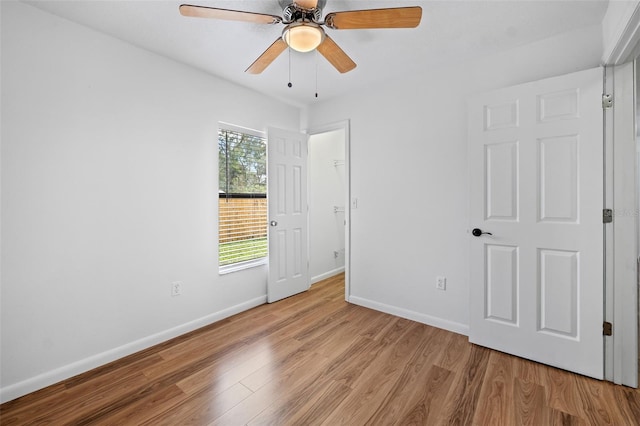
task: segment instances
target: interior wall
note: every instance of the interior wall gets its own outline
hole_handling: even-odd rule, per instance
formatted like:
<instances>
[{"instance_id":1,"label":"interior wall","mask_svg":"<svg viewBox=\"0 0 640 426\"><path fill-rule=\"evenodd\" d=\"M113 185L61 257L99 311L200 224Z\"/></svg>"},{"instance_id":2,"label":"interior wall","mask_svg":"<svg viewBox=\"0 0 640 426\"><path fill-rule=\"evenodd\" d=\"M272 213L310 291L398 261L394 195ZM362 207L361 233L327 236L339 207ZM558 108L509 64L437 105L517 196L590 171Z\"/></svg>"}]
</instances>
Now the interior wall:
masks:
<instances>
[{"instance_id":1,"label":"interior wall","mask_svg":"<svg viewBox=\"0 0 640 426\"><path fill-rule=\"evenodd\" d=\"M1 398L7 400L266 301L266 266L219 276L217 261L217 122L222 121L265 131L268 126L298 130L300 110L21 3L1 2L2 105L1 210L2 241L1 286ZM172 281L183 281L183 295L171 298L170 287Z\"/></svg>"},{"instance_id":2,"label":"interior wall","mask_svg":"<svg viewBox=\"0 0 640 426\"><path fill-rule=\"evenodd\" d=\"M344 129L312 135L309 139L309 160L308 164L309 176L309 273L312 284L319 281L344 271L345 263L345 190L346 186L345 171L345 138Z\"/></svg>"},{"instance_id":3,"label":"interior wall","mask_svg":"<svg viewBox=\"0 0 640 426\"><path fill-rule=\"evenodd\" d=\"M472 94L598 66L602 52L601 26L597 25L477 60L435 67L427 73L407 76L400 81L386 82L371 90L316 104L308 111L309 128L324 123L350 119L351 197L358 199L358 208L351 211L351 292L350 301L462 333L468 330L469 234L468 193L468 162L475 160L467 157L467 122L466 99ZM435 285L436 276L447 277L447 291L436 290Z\"/></svg>"}]
</instances>

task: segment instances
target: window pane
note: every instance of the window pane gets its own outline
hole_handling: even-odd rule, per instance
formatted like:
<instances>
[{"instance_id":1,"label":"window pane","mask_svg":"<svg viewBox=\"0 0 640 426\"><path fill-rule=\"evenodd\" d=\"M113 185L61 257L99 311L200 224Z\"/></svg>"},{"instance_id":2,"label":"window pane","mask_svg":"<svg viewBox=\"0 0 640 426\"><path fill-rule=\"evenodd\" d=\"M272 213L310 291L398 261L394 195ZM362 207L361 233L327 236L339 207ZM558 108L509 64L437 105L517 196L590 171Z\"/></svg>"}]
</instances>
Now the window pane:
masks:
<instances>
[{"instance_id":1,"label":"window pane","mask_svg":"<svg viewBox=\"0 0 640 426\"><path fill-rule=\"evenodd\" d=\"M232 131L220 130L218 142L219 146L219 173L220 191L226 193L253 193L266 194L266 142L264 138Z\"/></svg>"},{"instance_id":2,"label":"window pane","mask_svg":"<svg viewBox=\"0 0 640 426\"><path fill-rule=\"evenodd\" d=\"M220 251L219 256L220 266L261 258L267 256L267 198L219 198L219 209L220 213L219 226L219 247Z\"/></svg>"},{"instance_id":3,"label":"window pane","mask_svg":"<svg viewBox=\"0 0 640 426\"><path fill-rule=\"evenodd\" d=\"M219 158L219 265L223 266L267 257L267 237L266 161L266 140L260 137L221 129L218 136Z\"/></svg>"}]
</instances>

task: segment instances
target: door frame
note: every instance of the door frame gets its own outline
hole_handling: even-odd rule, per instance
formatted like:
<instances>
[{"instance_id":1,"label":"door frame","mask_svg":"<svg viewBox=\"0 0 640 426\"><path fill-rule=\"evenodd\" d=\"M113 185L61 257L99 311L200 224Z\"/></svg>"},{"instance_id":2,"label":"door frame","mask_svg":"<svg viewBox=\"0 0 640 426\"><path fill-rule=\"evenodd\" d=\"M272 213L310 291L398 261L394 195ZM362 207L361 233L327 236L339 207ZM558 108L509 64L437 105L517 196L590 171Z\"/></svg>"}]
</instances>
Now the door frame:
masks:
<instances>
[{"instance_id":1,"label":"door frame","mask_svg":"<svg viewBox=\"0 0 640 426\"><path fill-rule=\"evenodd\" d=\"M606 67L605 91L614 95L614 107L604 111L605 125L605 195L606 207L618 212L629 211L629 199L633 200L632 211L637 211L636 197L640 197L637 163L629 171L629 155L635 160L637 143L634 123L635 99L636 90L629 90L629 84L634 87L636 70L632 62L640 55L640 2L633 7L629 7L621 18L622 23L609 50L604 52L603 61ZM621 213L617 218L614 212L614 227L606 233L605 278L605 319L613 323L613 336L605 338L605 378L615 383L634 387L638 387L638 261L639 250L635 239L631 243L627 237L631 235L637 238L640 232L637 214L626 217ZM634 184L626 188L627 194L621 192L626 189L620 184L626 179L634 179ZM629 68L633 68L630 73L633 81L628 82Z\"/></svg>"},{"instance_id":2,"label":"door frame","mask_svg":"<svg viewBox=\"0 0 640 426\"><path fill-rule=\"evenodd\" d=\"M305 132L310 136L338 130L344 130L345 168L345 245L345 299L348 303L351 294L350 289L351 237L351 202L351 184L350 161L350 121L348 119L340 121L326 124L313 127Z\"/></svg>"},{"instance_id":3,"label":"door frame","mask_svg":"<svg viewBox=\"0 0 640 426\"><path fill-rule=\"evenodd\" d=\"M613 223L605 225L605 320L613 324L613 334L605 337L605 376L606 380L632 387L638 387L638 275L637 267L638 255L637 239L638 233L637 195L638 191L635 124L634 67L633 61L613 67L605 67L605 92L614 96L614 108L604 109L605 131L605 194L604 207L613 209Z\"/></svg>"}]
</instances>

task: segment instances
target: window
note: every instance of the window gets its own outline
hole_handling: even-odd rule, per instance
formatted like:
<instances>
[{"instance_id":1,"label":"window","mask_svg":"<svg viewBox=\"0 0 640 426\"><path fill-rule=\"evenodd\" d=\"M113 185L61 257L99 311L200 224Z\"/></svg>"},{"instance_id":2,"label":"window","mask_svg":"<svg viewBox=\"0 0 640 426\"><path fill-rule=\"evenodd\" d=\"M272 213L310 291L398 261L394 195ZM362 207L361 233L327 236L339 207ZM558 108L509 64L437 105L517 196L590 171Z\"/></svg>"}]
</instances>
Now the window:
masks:
<instances>
[{"instance_id":1,"label":"window","mask_svg":"<svg viewBox=\"0 0 640 426\"><path fill-rule=\"evenodd\" d=\"M266 140L263 136L233 129L220 128L218 135L219 161L219 260L220 272L229 272L263 263L268 253L267 230L267 209Z\"/></svg>"}]
</instances>

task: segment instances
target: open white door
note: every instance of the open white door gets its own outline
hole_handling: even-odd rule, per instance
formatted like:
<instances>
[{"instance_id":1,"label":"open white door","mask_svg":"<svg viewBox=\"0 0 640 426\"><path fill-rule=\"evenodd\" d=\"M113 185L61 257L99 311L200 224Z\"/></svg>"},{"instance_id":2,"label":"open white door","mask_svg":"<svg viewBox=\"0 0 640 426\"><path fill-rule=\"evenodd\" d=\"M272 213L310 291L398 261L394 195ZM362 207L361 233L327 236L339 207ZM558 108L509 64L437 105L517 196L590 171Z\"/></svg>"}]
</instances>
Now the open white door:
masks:
<instances>
[{"instance_id":1,"label":"open white door","mask_svg":"<svg viewBox=\"0 0 640 426\"><path fill-rule=\"evenodd\" d=\"M308 270L308 219L307 196L307 166L308 138L305 134L270 128L268 132L267 152L268 172L269 253L268 299L269 303L291 296L309 289L310 284Z\"/></svg>"},{"instance_id":2,"label":"open white door","mask_svg":"<svg viewBox=\"0 0 640 426\"><path fill-rule=\"evenodd\" d=\"M603 375L603 146L602 69L598 68L503 89L476 97L469 102L470 234L471 256L469 338L471 342L529 359L600 379Z\"/></svg>"}]
</instances>

